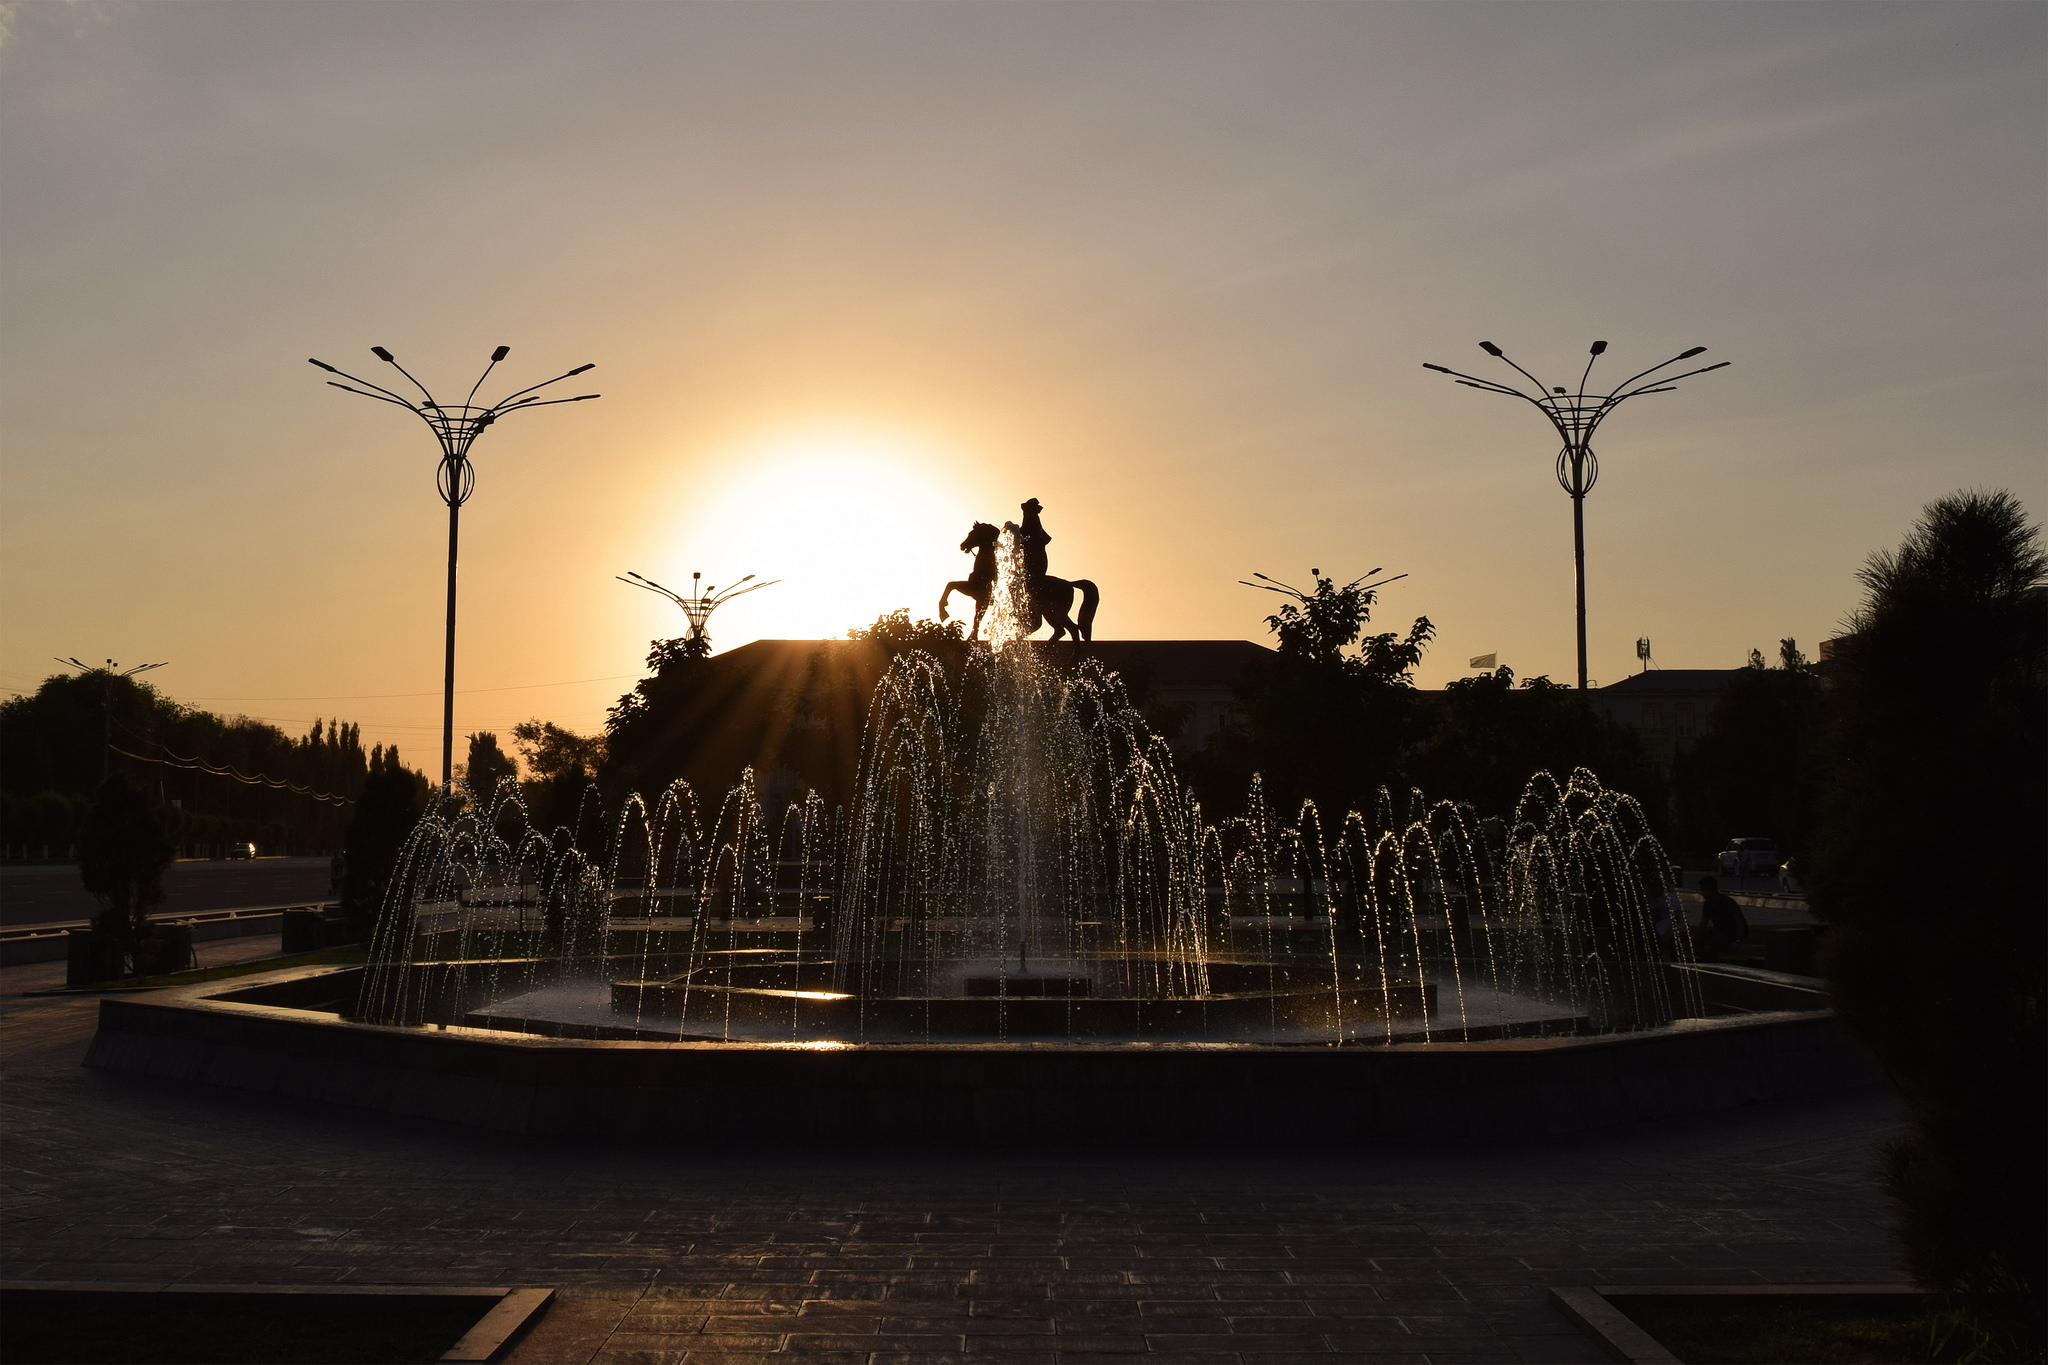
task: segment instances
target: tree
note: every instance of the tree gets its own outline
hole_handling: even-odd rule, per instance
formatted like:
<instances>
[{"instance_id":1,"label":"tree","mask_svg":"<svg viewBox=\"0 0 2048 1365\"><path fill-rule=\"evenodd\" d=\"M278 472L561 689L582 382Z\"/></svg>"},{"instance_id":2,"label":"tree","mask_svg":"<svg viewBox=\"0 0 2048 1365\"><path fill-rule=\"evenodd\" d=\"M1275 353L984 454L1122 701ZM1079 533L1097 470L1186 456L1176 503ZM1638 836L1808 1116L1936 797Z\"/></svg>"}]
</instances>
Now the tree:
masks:
<instances>
[{"instance_id":1,"label":"tree","mask_svg":"<svg viewBox=\"0 0 2048 1365\"><path fill-rule=\"evenodd\" d=\"M121 773L112 773L101 784L82 827L78 863L82 882L102 907L94 926L109 936L132 961L137 975L144 973L149 935L148 912L163 900L162 876L175 854L161 811Z\"/></svg>"},{"instance_id":2,"label":"tree","mask_svg":"<svg viewBox=\"0 0 2048 1365\"><path fill-rule=\"evenodd\" d=\"M529 775L522 788L534 827L546 831L563 824L573 828L586 786L595 778L605 756L605 742L602 736L583 736L538 718L516 725L512 732L515 745Z\"/></svg>"},{"instance_id":3,"label":"tree","mask_svg":"<svg viewBox=\"0 0 2048 1365\"><path fill-rule=\"evenodd\" d=\"M1633 730L1602 719L1578 689L1539 675L1516 682L1512 670L1503 665L1491 673L1452 680L1429 709L1427 734L1407 767L1408 781L1431 795L1469 803L1487 815L1510 818L1532 775L1546 770L1565 782L1578 767L1596 771L1611 788L1627 791L1652 812L1663 807L1662 788Z\"/></svg>"},{"instance_id":4,"label":"tree","mask_svg":"<svg viewBox=\"0 0 2048 1365\"><path fill-rule=\"evenodd\" d=\"M1419 710L1411 676L1435 630L1427 617L1417 617L1406 633L1364 634L1378 593L1361 578L1341 586L1312 568L1313 591L1303 591L1270 579L1258 584L1291 599L1266 621L1279 643L1278 653L1249 672L1236 691L1247 722L1215 735L1189 771L1208 809L1228 811L1242 801L1252 771L1262 773L1274 810L1290 812L1302 799L1312 799L1331 821L1353 806L1367 808L1378 787L1399 781L1398 770Z\"/></svg>"},{"instance_id":5,"label":"tree","mask_svg":"<svg viewBox=\"0 0 2048 1365\"><path fill-rule=\"evenodd\" d=\"M2044 1112L2048 1112L2043 1006L2048 983L2048 877L2042 832L2048 825L2048 559L2019 502L2007 493L1963 492L1931 503L1898 550L1874 555L1860 575L1868 596L1837 647L1831 734L1827 740L1823 816L1810 882L1813 905L1830 926L1821 960L1839 1015L1872 1049L1904 1101L1907 1131L1884 1149L1882 1169L1909 1269L1928 1288L1972 1294L2040 1339L2044 1282Z\"/></svg>"},{"instance_id":6,"label":"tree","mask_svg":"<svg viewBox=\"0 0 2048 1365\"><path fill-rule=\"evenodd\" d=\"M1751 650L1749 667L1732 673L1717 705L1712 728L1673 760L1679 850L1691 858L1707 859L1731 837L1749 835L1774 837L1782 854L1807 858L1817 819L1814 771L1826 708L1824 687L1791 638L1780 641L1778 667L1766 667L1761 650Z\"/></svg>"},{"instance_id":7,"label":"tree","mask_svg":"<svg viewBox=\"0 0 2048 1365\"><path fill-rule=\"evenodd\" d=\"M907 609L899 609L878 617L871 626L849 628L846 633L848 640L865 641L878 647L890 658L916 650L932 655L957 673L968 653L964 630L958 621L942 623L930 619L912 620Z\"/></svg>"},{"instance_id":8,"label":"tree","mask_svg":"<svg viewBox=\"0 0 2048 1365\"><path fill-rule=\"evenodd\" d=\"M403 767L396 746L373 748L366 778L345 837L345 870L341 906L350 941L369 942L405 844L426 806L428 787L426 777Z\"/></svg>"},{"instance_id":9,"label":"tree","mask_svg":"<svg viewBox=\"0 0 2048 1365\"><path fill-rule=\"evenodd\" d=\"M518 765L502 750L495 732L479 732L468 735L467 758L461 774L481 810L489 811L501 782L516 779Z\"/></svg>"}]
</instances>

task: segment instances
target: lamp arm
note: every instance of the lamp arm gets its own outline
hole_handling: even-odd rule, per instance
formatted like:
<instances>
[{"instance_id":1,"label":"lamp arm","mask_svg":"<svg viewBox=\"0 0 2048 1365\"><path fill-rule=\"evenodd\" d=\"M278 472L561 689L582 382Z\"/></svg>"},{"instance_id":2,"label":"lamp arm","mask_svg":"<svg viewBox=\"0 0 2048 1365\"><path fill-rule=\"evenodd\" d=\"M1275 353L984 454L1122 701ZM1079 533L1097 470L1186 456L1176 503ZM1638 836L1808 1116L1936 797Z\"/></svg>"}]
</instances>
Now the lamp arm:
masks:
<instances>
[{"instance_id":1,"label":"lamp arm","mask_svg":"<svg viewBox=\"0 0 2048 1365\"><path fill-rule=\"evenodd\" d=\"M494 412L503 410L513 400L541 389L593 367L586 365L508 395L489 410Z\"/></svg>"},{"instance_id":2,"label":"lamp arm","mask_svg":"<svg viewBox=\"0 0 2048 1365\"><path fill-rule=\"evenodd\" d=\"M438 406L437 402L423 384L393 358L387 358L386 363L390 364L402 374L420 390L430 406Z\"/></svg>"},{"instance_id":3,"label":"lamp arm","mask_svg":"<svg viewBox=\"0 0 2048 1365\"><path fill-rule=\"evenodd\" d=\"M474 397L484 381L493 372L498 361L494 356L469 392L465 399L465 408L473 406Z\"/></svg>"},{"instance_id":4,"label":"lamp arm","mask_svg":"<svg viewBox=\"0 0 2048 1365\"><path fill-rule=\"evenodd\" d=\"M1658 381L1659 386L1674 386L1681 380L1732 365L1733 362L1720 362L1714 365L1687 372ZM1652 389L1632 390L1609 400L1616 402L1641 392L1663 391L1662 388Z\"/></svg>"},{"instance_id":5,"label":"lamp arm","mask_svg":"<svg viewBox=\"0 0 2048 1365\"><path fill-rule=\"evenodd\" d=\"M529 410L534 407L582 401L599 398L601 394L589 394L569 398L546 400L527 399L517 404L513 408L493 410L486 415L495 419L512 411Z\"/></svg>"},{"instance_id":6,"label":"lamp arm","mask_svg":"<svg viewBox=\"0 0 2048 1365\"><path fill-rule=\"evenodd\" d=\"M1609 395L1610 399L1618 395L1645 377L1685 357L1680 354L1649 368L1618 385Z\"/></svg>"},{"instance_id":7,"label":"lamp arm","mask_svg":"<svg viewBox=\"0 0 2048 1365\"><path fill-rule=\"evenodd\" d=\"M1546 392L1546 386L1532 374L1501 352L1496 356L1532 382L1539 394Z\"/></svg>"},{"instance_id":8,"label":"lamp arm","mask_svg":"<svg viewBox=\"0 0 2048 1365\"><path fill-rule=\"evenodd\" d=\"M391 400L411 408L415 408L414 404L382 386L316 360L308 361L328 372L337 374L386 396Z\"/></svg>"},{"instance_id":9,"label":"lamp arm","mask_svg":"<svg viewBox=\"0 0 2048 1365\"><path fill-rule=\"evenodd\" d=\"M328 385L351 393L400 406L408 411L418 414L419 410L413 405L401 399L366 392L335 381L327 381Z\"/></svg>"}]
</instances>

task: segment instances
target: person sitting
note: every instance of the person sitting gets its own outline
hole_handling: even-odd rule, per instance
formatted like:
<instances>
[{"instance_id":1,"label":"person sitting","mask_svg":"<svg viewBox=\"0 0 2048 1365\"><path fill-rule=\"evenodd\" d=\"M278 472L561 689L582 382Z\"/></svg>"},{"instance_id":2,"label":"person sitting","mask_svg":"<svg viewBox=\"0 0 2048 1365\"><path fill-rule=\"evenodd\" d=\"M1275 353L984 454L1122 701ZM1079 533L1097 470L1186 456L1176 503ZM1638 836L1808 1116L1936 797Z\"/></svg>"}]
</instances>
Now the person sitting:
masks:
<instances>
[{"instance_id":1,"label":"person sitting","mask_svg":"<svg viewBox=\"0 0 2048 1365\"><path fill-rule=\"evenodd\" d=\"M1695 952L1701 961L1720 961L1748 932L1747 921L1738 903L1720 890L1716 876L1700 877L1699 888L1702 898L1701 920L1695 934Z\"/></svg>"}]
</instances>

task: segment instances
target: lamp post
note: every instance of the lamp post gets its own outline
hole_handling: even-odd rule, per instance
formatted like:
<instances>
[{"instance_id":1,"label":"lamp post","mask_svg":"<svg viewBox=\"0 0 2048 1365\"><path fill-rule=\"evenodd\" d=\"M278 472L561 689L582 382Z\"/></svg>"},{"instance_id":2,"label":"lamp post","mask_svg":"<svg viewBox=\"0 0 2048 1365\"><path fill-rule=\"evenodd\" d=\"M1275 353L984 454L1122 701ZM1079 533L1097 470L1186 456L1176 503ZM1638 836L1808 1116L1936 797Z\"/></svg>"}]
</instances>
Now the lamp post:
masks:
<instances>
[{"instance_id":1,"label":"lamp post","mask_svg":"<svg viewBox=\"0 0 2048 1365\"><path fill-rule=\"evenodd\" d=\"M1632 377L1606 394L1589 393L1586 387L1594 362L1607 350L1608 342L1595 341L1576 392L1544 385L1489 340L1478 343L1487 354L1503 361L1536 386L1534 395L1507 384L1468 375L1425 361L1424 368L1452 376L1459 384L1522 399L1541 410L1564 442L1556 461L1556 478L1573 502L1577 635L1578 688L1585 690L1588 686L1583 503L1598 477L1598 463L1591 446L1592 436L1605 418L1623 401L1642 394L1668 392L1681 380L1730 365L1727 361L1644 383L1661 369L1704 353L1706 347L1695 347Z\"/></svg>"},{"instance_id":2,"label":"lamp post","mask_svg":"<svg viewBox=\"0 0 2048 1365\"><path fill-rule=\"evenodd\" d=\"M103 675L103 759L102 782L106 781L110 771L111 741L111 710L113 693L116 681L131 679L141 673L165 666L165 662L148 663L121 670L114 660L106 660L103 666L92 666L73 658L57 658L57 662L77 668L83 677L97 671Z\"/></svg>"},{"instance_id":3,"label":"lamp post","mask_svg":"<svg viewBox=\"0 0 2048 1365\"><path fill-rule=\"evenodd\" d=\"M702 572L693 573L693 586L688 596L668 588L629 570L627 575L617 577L619 581L654 592L671 600L683 609L691 628L685 642L686 657L705 657L711 652L707 628L709 618L716 608L735 597L776 584L780 579L746 585L755 577L750 573L723 591L701 585Z\"/></svg>"},{"instance_id":4,"label":"lamp post","mask_svg":"<svg viewBox=\"0 0 2048 1365\"><path fill-rule=\"evenodd\" d=\"M594 368L593 362L509 395L495 404L480 406L473 401L485 378L509 353L508 345L495 348L489 363L461 404L443 404L397 362L388 348L372 346L373 355L395 368L423 395L417 402L314 358L308 363L364 387L328 381L332 387L400 406L420 417L434 433L442 451L436 486L449 510L442 783L444 795L452 786L453 706L455 671L457 556L460 507L474 491L474 469L467 456L475 440L486 429L509 413L547 405L593 400L598 394L552 399L538 398L538 390Z\"/></svg>"}]
</instances>

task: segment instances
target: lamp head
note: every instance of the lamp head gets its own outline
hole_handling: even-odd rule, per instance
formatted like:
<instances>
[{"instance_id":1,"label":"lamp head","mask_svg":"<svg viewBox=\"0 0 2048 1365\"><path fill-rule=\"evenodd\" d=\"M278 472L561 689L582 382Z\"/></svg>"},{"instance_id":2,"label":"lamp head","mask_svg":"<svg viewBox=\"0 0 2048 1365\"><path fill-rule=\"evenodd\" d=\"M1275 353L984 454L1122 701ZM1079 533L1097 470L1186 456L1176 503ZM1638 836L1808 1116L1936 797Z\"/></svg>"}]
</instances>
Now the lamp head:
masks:
<instances>
[{"instance_id":1,"label":"lamp head","mask_svg":"<svg viewBox=\"0 0 2048 1365\"><path fill-rule=\"evenodd\" d=\"M1703 353L1707 348L1703 346L1698 346L1681 353L1677 359L1688 359Z\"/></svg>"},{"instance_id":2,"label":"lamp head","mask_svg":"<svg viewBox=\"0 0 2048 1365\"><path fill-rule=\"evenodd\" d=\"M1426 369L1442 373L1453 373L1446 367L1425 362L1422 365Z\"/></svg>"},{"instance_id":3,"label":"lamp head","mask_svg":"<svg viewBox=\"0 0 2048 1365\"><path fill-rule=\"evenodd\" d=\"M500 345L492 353L491 360L494 364L503 360L509 353L509 345Z\"/></svg>"},{"instance_id":4,"label":"lamp head","mask_svg":"<svg viewBox=\"0 0 2048 1365\"><path fill-rule=\"evenodd\" d=\"M1599 340L1591 344L1590 351L1591 356L1598 356L1603 354L1608 347L1608 342L1604 340Z\"/></svg>"},{"instance_id":5,"label":"lamp head","mask_svg":"<svg viewBox=\"0 0 2048 1365\"><path fill-rule=\"evenodd\" d=\"M380 359L387 362L393 362L393 355L389 350L380 345L371 348L374 355Z\"/></svg>"},{"instance_id":6,"label":"lamp head","mask_svg":"<svg viewBox=\"0 0 2048 1365\"><path fill-rule=\"evenodd\" d=\"M1489 341L1482 341L1478 344L1487 354L1497 357L1502 356L1503 352L1498 346Z\"/></svg>"},{"instance_id":7,"label":"lamp head","mask_svg":"<svg viewBox=\"0 0 2048 1365\"><path fill-rule=\"evenodd\" d=\"M334 373L339 373L332 366L313 358L309 358L308 362L327 372Z\"/></svg>"},{"instance_id":8,"label":"lamp head","mask_svg":"<svg viewBox=\"0 0 2048 1365\"><path fill-rule=\"evenodd\" d=\"M577 375L588 371L595 368L594 362L583 365L569 371L567 377Z\"/></svg>"}]
</instances>

